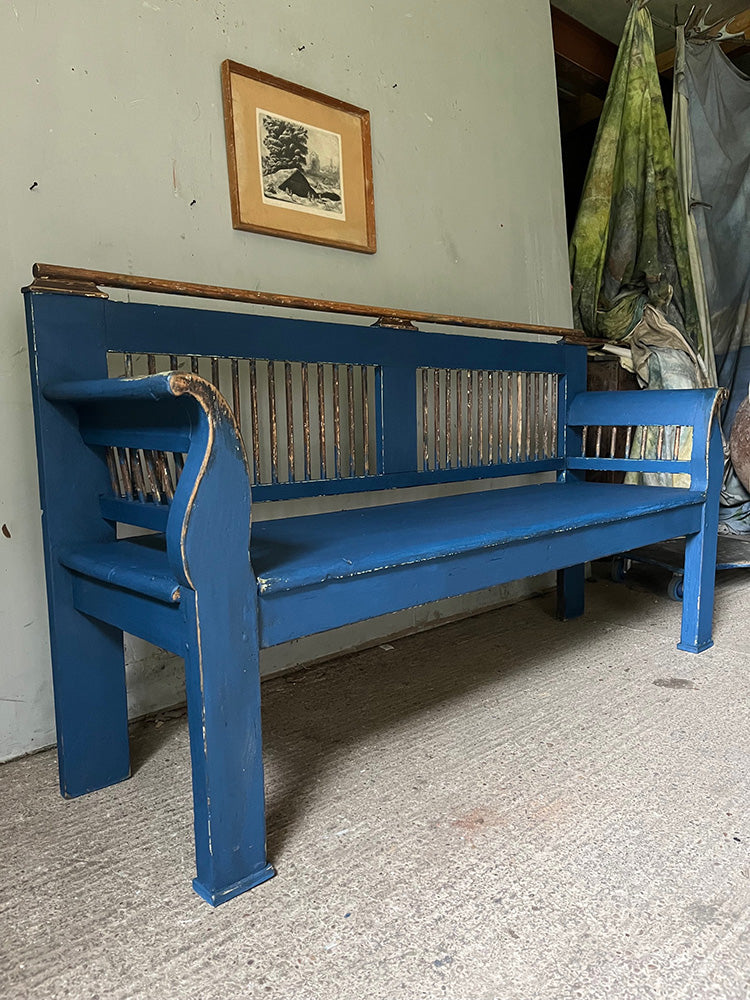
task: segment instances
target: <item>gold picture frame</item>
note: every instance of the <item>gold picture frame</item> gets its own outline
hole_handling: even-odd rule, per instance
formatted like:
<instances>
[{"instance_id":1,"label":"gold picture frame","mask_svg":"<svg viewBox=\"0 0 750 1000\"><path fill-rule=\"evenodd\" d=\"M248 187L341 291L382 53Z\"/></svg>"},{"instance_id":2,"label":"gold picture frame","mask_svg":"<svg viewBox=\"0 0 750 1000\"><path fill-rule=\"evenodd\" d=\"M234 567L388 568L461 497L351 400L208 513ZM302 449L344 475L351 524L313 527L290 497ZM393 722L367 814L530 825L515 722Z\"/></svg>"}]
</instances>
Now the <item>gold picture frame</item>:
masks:
<instances>
[{"instance_id":1,"label":"gold picture frame","mask_svg":"<svg viewBox=\"0 0 750 1000\"><path fill-rule=\"evenodd\" d=\"M225 126L233 228L366 253L376 252L370 120L368 111L228 59L221 66Z\"/></svg>"}]
</instances>

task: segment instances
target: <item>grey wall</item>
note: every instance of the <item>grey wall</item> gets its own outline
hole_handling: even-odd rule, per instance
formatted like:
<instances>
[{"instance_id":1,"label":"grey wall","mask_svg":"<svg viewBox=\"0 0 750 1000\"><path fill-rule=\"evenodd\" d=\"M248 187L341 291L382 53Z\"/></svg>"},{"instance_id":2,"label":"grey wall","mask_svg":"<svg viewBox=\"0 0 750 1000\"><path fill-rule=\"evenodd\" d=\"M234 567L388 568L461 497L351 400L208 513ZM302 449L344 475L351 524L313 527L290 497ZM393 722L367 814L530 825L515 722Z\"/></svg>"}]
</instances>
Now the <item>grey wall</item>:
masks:
<instances>
[{"instance_id":1,"label":"grey wall","mask_svg":"<svg viewBox=\"0 0 750 1000\"><path fill-rule=\"evenodd\" d=\"M184 0L73 0L60 4L14 0L0 9L1 240L0 247L0 471L0 520L11 536L0 535L0 759L50 744L54 737L38 501L24 321L20 291L35 260L328 298L554 324L568 324L570 315L553 59L547 0L372 0L320 0L316 3ZM219 79L219 64L227 56L367 108L372 115L378 253L372 257L231 230ZM179 667L142 644L131 644L132 712L138 712L179 700ZM285 666L469 606L459 602L270 652L265 669ZM481 599L498 600L507 590Z\"/></svg>"}]
</instances>

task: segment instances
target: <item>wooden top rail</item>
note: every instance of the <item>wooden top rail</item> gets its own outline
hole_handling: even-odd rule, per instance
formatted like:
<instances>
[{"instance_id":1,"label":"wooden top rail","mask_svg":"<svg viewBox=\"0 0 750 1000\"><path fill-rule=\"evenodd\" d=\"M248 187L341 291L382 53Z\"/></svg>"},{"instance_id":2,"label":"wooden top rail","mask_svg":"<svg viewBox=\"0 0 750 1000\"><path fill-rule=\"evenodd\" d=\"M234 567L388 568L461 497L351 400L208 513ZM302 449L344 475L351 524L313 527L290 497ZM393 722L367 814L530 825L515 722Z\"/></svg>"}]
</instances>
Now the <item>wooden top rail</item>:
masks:
<instances>
[{"instance_id":1,"label":"wooden top rail","mask_svg":"<svg viewBox=\"0 0 750 1000\"><path fill-rule=\"evenodd\" d=\"M229 287L218 286L47 264L35 263L33 267L34 278L29 290L103 297L108 297L99 286L208 299L247 303L271 307L304 310L374 318L377 325L401 329L414 329L416 322L511 332L532 333L559 337L574 343L601 343L601 341L588 341L581 332L574 329L407 310L315 299Z\"/></svg>"}]
</instances>

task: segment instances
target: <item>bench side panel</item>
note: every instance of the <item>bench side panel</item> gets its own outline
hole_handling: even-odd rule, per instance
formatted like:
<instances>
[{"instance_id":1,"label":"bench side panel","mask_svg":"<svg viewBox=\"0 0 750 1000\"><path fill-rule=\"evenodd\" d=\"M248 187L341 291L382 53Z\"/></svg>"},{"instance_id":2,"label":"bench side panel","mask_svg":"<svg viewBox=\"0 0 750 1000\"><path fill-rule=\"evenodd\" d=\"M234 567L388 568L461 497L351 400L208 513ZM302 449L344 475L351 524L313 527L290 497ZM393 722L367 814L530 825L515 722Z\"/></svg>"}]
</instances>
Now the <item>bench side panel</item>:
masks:
<instances>
[{"instance_id":1,"label":"bench side panel","mask_svg":"<svg viewBox=\"0 0 750 1000\"><path fill-rule=\"evenodd\" d=\"M26 292L26 307L39 479L61 792L71 798L130 776L124 661L121 631L84 616L75 609L71 574L58 562L61 551L89 544L114 541L116 528L99 515L99 496L111 487L103 449L90 449L82 441L73 407L46 399L43 391L52 381L106 377L104 302L100 298Z\"/></svg>"}]
</instances>

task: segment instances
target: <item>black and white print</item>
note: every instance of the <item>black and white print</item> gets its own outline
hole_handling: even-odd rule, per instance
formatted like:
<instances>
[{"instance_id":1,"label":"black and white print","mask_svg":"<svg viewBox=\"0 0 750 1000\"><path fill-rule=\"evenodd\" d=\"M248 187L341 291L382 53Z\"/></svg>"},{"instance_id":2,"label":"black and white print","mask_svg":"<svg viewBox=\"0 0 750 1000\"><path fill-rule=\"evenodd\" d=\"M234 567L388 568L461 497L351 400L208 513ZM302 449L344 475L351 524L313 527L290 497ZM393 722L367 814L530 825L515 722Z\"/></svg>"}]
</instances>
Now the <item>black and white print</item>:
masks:
<instances>
[{"instance_id":1,"label":"black and white print","mask_svg":"<svg viewBox=\"0 0 750 1000\"><path fill-rule=\"evenodd\" d=\"M342 170L341 138L338 134L309 125L257 108L257 127L261 177L262 197L263 203L345 220L345 211Z\"/></svg>"}]
</instances>

